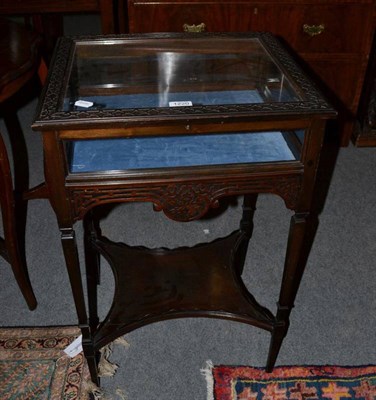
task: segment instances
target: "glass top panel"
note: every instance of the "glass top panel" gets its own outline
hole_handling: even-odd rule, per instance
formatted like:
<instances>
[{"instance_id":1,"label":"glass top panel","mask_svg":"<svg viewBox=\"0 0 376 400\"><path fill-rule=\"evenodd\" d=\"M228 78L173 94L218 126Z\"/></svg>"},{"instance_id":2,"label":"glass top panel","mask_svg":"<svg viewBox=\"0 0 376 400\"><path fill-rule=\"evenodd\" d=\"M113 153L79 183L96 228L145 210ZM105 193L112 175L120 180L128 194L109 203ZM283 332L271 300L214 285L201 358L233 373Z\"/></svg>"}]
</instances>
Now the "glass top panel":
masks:
<instances>
[{"instance_id":1,"label":"glass top panel","mask_svg":"<svg viewBox=\"0 0 376 400\"><path fill-rule=\"evenodd\" d=\"M110 40L99 42L77 42L68 85L63 104L63 111L96 109L101 108L112 109L166 107L182 107L231 104L249 104L267 102L294 102L302 100L286 77L257 38L228 38L215 42L207 38L193 40L188 38L169 40L161 38L155 41Z\"/></svg>"}]
</instances>

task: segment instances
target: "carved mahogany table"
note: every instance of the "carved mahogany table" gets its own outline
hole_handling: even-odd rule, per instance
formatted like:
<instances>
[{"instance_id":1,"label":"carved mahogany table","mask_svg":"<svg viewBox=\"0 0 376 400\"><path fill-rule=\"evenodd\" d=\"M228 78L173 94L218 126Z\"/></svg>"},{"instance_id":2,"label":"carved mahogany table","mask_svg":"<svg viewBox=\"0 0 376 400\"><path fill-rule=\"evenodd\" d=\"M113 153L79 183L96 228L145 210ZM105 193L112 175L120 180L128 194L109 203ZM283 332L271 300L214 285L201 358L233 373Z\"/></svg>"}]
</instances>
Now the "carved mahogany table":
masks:
<instances>
[{"instance_id":1,"label":"carved mahogany table","mask_svg":"<svg viewBox=\"0 0 376 400\"><path fill-rule=\"evenodd\" d=\"M310 228L317 223L317 215L311 212L314 185L326 120L336 114L271 34L152 34L60 39L33 127L43 133L46 183L35 191L35 195L49 198L58 220L66 263L83 338L83 345L93 381L98 383L97 356L100 348L121 335L152 322L180 317L217 317L243 322L265 329L272 334L266 369L272 370L289 324L289 318L311 243ZM114 242L102 236L92 210L106 203L129 202L150 202L174 221L198 220L223 197L244 195L243 213L239 229L226 237L192 247L148 249ZM290 227L284 271L276 315L259 304L242 282L242 272L252 228L252 218L258 193L272 193L282 197L287 207L294 211ZM99 321L97 310L97 291L100 255L109 260L115 279L115 291L112 305L105 320ZM85 303L75 236L74 223L84 219L88 298L88 313Z\"/></svg>"}]
</instances>

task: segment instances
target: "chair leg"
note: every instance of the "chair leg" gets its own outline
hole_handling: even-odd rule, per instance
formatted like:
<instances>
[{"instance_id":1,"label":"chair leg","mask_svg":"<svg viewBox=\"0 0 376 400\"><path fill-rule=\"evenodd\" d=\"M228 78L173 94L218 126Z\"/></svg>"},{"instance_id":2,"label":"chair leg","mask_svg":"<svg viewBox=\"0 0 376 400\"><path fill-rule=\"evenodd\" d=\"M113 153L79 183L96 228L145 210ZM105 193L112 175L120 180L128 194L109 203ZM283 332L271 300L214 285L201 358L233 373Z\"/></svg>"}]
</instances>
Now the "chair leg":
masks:
<instances>
[{"instance_id":1,"label":"chair leg","mask_svg":"<svg viewBox=\"0 0 376 400\"><path fill-rule=\"evenodd\" d=\"M14 229L13 230L15 221L12 224L10 231L6 232L5 226L4 226L6 250L7 250L9 262L11 266L12 270L21 292L30 310L34 310L37 306L37 302L31 285L26 264L20 252L17 238L17 234Z\"/></svg>"},{"instance_id":2,"label":"chair leg","mask_svg":"<svg viewBox=\"0 0 376 400\"><path fill-rule=\"evenodd\" d=\"M0 201L4 230L4 240L1 241L4 248L1 254L10 264L22 294L25 299L30 310L36 309L37 303L30 281L26 265L26 261L24 256L22 256L20 243L16 225L15 204L11 173L6 148L0 134L0 187L2 188L0 192Z\"/></svg>"}]
</instances>

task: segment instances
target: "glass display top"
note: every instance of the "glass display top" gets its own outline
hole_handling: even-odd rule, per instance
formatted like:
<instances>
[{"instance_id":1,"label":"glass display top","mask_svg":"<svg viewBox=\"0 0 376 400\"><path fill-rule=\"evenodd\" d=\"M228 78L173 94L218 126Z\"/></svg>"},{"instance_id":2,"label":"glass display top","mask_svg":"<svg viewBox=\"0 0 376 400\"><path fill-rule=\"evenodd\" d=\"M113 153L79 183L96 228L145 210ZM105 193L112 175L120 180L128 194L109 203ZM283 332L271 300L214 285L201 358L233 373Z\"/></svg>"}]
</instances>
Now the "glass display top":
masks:
<instances>
[{"instance_id":1,"label":"glass display top","mask_svg":"<svg viewBox=\"0 0 376 400\"><path fill-rule=\"evenodd\" d=\"M300 120L305 115L319 114L321 118L335 116L335 112L277 39L271 33L204 33L200 34L158 33L68 38L60 37L49 71L49 79L40 100L33 129L44 130L69 128L87 130L94 128L123 128L175 122L184 120L185 124L198 120L202 123L216 123L231 119L261 118L273 121L294 115Z\"/></svg>"},{"instance_id":2,"label":"glass display top","mask_svg":"<svg viewBox=\"0 0 376 400\"><path fill-rule=\"evenodd\" d=\"M303 100L284 73L278 66L258 38L224 38L219 41L206 37L193 39L188 37L171 40L161 38L153 43L149 41L113 41L109 40L100 42L80 41L76 43L72 64L62 107L62 111L83 111L97 109L164 108L247 104L285 102L297 102Z\"/></svg>"}]
</instances>

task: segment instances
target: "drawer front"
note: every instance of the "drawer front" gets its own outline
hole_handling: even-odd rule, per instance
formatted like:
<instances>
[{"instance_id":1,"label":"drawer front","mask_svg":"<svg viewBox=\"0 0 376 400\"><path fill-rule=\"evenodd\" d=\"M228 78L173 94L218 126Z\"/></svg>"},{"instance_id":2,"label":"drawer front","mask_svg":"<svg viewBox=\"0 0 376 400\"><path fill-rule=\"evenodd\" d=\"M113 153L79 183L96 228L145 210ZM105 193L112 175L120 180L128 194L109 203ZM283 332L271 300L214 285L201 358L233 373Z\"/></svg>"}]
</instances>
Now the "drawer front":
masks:
<instances>
[{"instance_id":1,"label":"drawer front","mask_svg":"<svg viewBox=\"0 0 376 400\"><path fill-rule=\"evenodd\" d=\"M269 31L282 37L297 51L303 53L362 53L364 35L370 30L370 14L373 9L373 5L369 3L352 3L328 5L275 4L268 4L256 2L189 2L171 2L167 1L151 2L134 0L129 2L129 20L131 32L182 32L184 28L202 30L210 32L231 31Z\"/></svg>"},{"instance_id":2,"label":"drawer front","mask_svg":"<svg viewBox=\"0 0 376 400\"><path fill-rule=\"evenodd\" d=\"M364 39L370 29L370 14L373 8L370 4L336 4L338 5L298 6L291 5L289 6L265 7L259 9L257 30L262 30L270 28L272 32L281 36L297 51L301 53L359 53L363 52L365 40Z\"/></svg>"},{"instance_id":3,"label":"drawer front","mask_svg":"<svg viewBox=\"0 0 376 400\"><path fill-rule=\"evenodd\" d=\"M231 32L252 30L252 15L254 11L254 7L248 4L226 3L209 3L205 2L195 3L174 3L164 2L154 3L140 2L136 1L129 1L129 28L131 33L152 32L182 32L188 29L194 29L198 26L198 30L202 30L208 32L222 32L227 31Z\"/></svg>"},{"instance_id":4,"label":"drawer front","mask_svg":"<svg viewBox=\"0 0 376 400\"><path fill-rule=\"evenodd\" d=\"M324 91L337 108L341 110L346 110L354 116L357 110L360 95L366 66L366 59L361 60L353 57L347 59L343 58L340 62L334 58L314 57L307 55L304 61L311 73L311 76L317 78L317 82L322 82Z\"/></svg>"}]
</instances>

